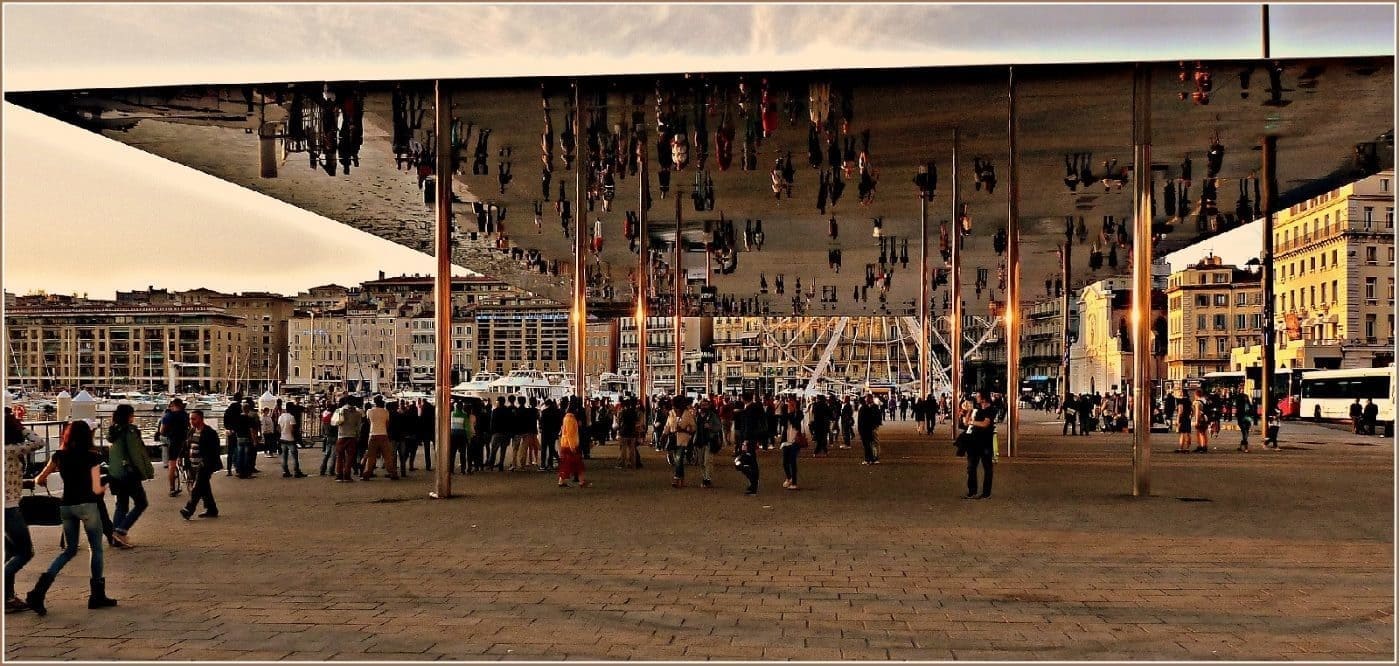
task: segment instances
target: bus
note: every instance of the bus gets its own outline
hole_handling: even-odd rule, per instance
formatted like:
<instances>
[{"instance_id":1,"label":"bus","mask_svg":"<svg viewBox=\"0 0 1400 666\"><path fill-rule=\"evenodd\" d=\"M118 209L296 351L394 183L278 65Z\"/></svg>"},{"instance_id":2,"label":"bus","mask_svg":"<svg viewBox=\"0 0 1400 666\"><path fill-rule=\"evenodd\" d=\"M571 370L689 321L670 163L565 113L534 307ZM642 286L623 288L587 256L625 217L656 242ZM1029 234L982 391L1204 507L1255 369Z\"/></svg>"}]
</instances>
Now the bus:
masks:
<instances>
[{"instance_id":1,"label":"bus","mask_svg":"<svg viewBox=\"0 0 1400 666\"><path fill-rule=\"evenodd\" d=\"M1392 436L1396 410L1396 369L1393 365L1385 368L1372 368L1345 370L1327 370L1307 372L1301 382L1302 391L1300 409L1302 416L1317 421L1350 421L1350 406L1358 399L1364 404L1367 399L1374 401L1378 408L1377 423L1383 427L1386 436Z\"/></svg>"}]
</instances>

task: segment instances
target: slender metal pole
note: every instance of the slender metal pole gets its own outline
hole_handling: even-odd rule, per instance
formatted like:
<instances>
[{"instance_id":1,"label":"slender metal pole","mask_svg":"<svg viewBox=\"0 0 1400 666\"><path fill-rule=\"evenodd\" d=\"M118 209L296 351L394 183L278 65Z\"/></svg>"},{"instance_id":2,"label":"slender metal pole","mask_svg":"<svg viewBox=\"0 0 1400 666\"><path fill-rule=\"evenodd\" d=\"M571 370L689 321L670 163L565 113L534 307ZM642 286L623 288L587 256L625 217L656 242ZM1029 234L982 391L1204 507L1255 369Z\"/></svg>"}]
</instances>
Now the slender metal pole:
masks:
<instances>
[{"instance_id":1,"label":"slender metal pole","mask_svg":"<svg viewBox=\"0 0 1400 666\"><path fill-rule=\"evenodd\" d=\"M1269 5L1264 3L1261 8L1261 17L1262 29L1261 33L1263 58L1267 59L1271 57L1271 47Z\"/></svg>"},{"instance_id":2,"label":"slender metal pole","mask_svg":"<svg viewBox=\"0 0 1400 666\"><path fill-rule=\"evenodd\" d=\"M451 169L451 100L440 79L435 84L435 123L436 153L435 186L436 201L435 256L437 261L434 292L435 324L435 433L439 466L436 470L433 497L443 499L451 497L450 433L451 341L452 306L451 297L451 196L453 175Z\"/></svg>"},{"instance_id":3,"label":"slender metal pole","mask_svg":"<svg viewBox=\"0 0 1400 666\"><path fill-rule=\"evenodd\" d=\"M639 188L639 225L638 296L638 301L636 306L638 370L638 393L645 414L650 405L648 354L648 329L650 281L649 216L647 204L649 181L647 157L647 142L644 137L639 142L640 177L638 178Z\"/></svg>"},{"instance_id":4,"label":"slender metal pole","mask_svg":"<svg viewBox=\"0 0 1400 666\"><path fill-rule=\"evenodd\" d=\"M1006 396L1008 411L1007 444L1007 456L1015 456L1018 449L1020 378L1021 369L1020 358L1021 339L1020 330L1021 279L1019 209L1019 172L1017 134L1017 102L1016 73L1014 67L1008 67L1008 204L1006 260L1008 284L1005 298L1004 319L1007 351Z\"/></svg>"},{"instance_id":5,"label":"slender metal pole","mask_svg":"<svg viewBox=\"0 0 1400 666\"><path fill-rule=\"evenodd\" d=\"M1272 380L1276 363L1276 342L1274 278L1274 236L1275 208L1277 204L1277 187L1276 164L1277 136L1264 136L1261 142L1261 207L1264 212L1262 235L1261 262L1262 320L1260 395L1258 410L1261 415L1260 424L1266 447L1277 448L1277 440L1269 438L1269 427L1279 425L1273 413L1273 401Z\"/></svg>"},{"instance_id":6,"label":"slender metal pole","mask_svg":"<svg viewBox=\"0 0 1400 666\"><path fill-rule=\"evenodd\" d=\"M920 191L920 280L918 298L918 318L920 334L917 347L919 354L919 399L927 398L930 393L930 362L928 342L930 338L928 327L930 304L929 294L930 278L928 263L928 193Z\"/></svg>"},{"instance_id":7,"label":"slender metal pole","mask_svg":"<svg viewBox=\"0 0 1400 666\"><path fill-rule=\"evenodd\" d=\"M956 441L961 425L960 411L962 402L962 349L963 325L962 286L960 275L960 247L963 241L963 233L960 211L958 160L959 154L959 129L954 127L951 167L949 178L953 233L951 247L951 268L950 287L952 306L950 327L951 406L954 416L952 420L952 438Z\"/></svg>"},{"instance_id":8,"label":"slender metal pole","mask_svg":"<svg viewBox=\"0 0 1400 666\"><path fill-rule=\"evenodd\" d=\"M682 355L683 351L682 330L683 292L685 282L684 269L682 265L682 214L681 197L678 191L675 197L676 217L673 277L673 341L675 380L673 396L683 396L683 366Z\"/></svg>"},{"instance_id":9,"label":"slender metal pole","mask_svg":"<svg viewBox=\"0 0 1400 666\"><path fill-rule=\"evenodd\" d=\"M1060 383L1061 405L1066 403L1070 395L1070 336L1071 332L1070 319L1071 294L1070 283L1071 252L1073 231L1071 221L1066 230L1066 236L1061 248L1061 275L1062 287L1060 311L1062 328L1061 339L1062 343L1060 369Z\"/></svg>"},{"instance_id":10,"label":"slender metal pole","mask_svg":"<svg viewBox=\"0 0 1400 666\"><path fill-rule=\"evenodd\" d=\"M573 327L573 346L571 351L575 394L581 400L586 397L586 381L587 259L589 252L587 210L585 203L585 167L587 160L583 153L584 139L583 135L584 127L582 120L585 110L582 104L581 83L574 81L574 95L575 175L575 234L573 292L573 310L571 320Z\"/></svg>"},{"instance_id":11,"label":"slender metal pole","mask_svg":"<svg viewBox=\"0 0 1400 666\"><path fill-rule=\"evenodd\" d=\"M1152 411L1151 383L1153 366L1151 352L1152 246L1151 99L1151 67L1139 63L1135 68L1133 99L1134 168L1133 181L1135 198L1132 275L1133 396L1133 496L1150 496L1151 415Z\"/></svg>"}]
</instances>

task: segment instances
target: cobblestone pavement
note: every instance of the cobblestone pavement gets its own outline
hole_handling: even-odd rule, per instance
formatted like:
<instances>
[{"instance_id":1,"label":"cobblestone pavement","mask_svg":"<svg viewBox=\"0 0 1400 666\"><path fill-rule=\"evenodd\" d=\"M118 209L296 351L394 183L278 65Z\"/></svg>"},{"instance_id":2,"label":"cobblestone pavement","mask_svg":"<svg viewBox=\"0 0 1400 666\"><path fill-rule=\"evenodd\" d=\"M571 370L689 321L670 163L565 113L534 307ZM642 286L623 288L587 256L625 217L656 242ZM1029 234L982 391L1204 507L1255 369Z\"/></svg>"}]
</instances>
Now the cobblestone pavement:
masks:
<instances>
[{"instance_id":1,"label":"cobblestone pavement","mask_svg":"<svg viewBox=\"0 0 1400 666\"><path fill-rule=\"evenodd\" d=\"M326 478L282 479L272 460L260 457L261 479L215 479L222 517L185 523L162 492L133 532L137 549L107 553L109 594L121 601L115 610L87 611L84 553L58 578L45 619L29 613L7 616L5 657L16 659L351 659L355 660L520 659L1393 659L1393 445L1312 426L1288 426L1284 451L1236 454L1227 432L1210 455L1173 455L1171 436L1156 436L1152 498L1130 498L1130 445L1123 434L1064 439L1041 415L1028 415L1021 455L996 465L996 494L987 501L961 501L965 475L945 436L920 438L904 423L887 427L881 466L860 466L856 448L801 462L801 491L783 491L778 455L764 454L762 493L746 498L733 467L719 465L715 490L669 488L669 472L653 451L640 472L612 469L613 446L597 449L590 466L591 489L560 489L543 473L489 474L455 478L459 499L428 500L429 478L421 469L408 480L335 484ZM18 577L25 590L56 552L57 527L34 528L39 555Z\"/></svg>"}]
</instances>

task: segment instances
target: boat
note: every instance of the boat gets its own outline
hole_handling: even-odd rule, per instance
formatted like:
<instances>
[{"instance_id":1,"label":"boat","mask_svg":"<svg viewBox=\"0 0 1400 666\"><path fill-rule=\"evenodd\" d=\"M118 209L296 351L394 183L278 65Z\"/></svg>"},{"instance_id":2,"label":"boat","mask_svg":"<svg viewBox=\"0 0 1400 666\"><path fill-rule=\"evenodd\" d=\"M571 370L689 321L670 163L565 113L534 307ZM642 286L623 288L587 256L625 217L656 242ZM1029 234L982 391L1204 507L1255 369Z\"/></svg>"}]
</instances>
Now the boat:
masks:
<instances>
[{"instance_id":1,"label":"boat","mask_svg":"<svg viewBox=\"0 0 1400 666\"><path fill-rule=\"evenodd\" d=\"M490 387L493 393L504 395L521 395L541 401L553 398L557 399L563 395L561 386L551 383L542 371L528 367L514 369L506 376L498 379L491 383Z\"/></svg>"},{"instance_id":2,"label":"boat","mask_svg":"<svg viewBox=\"0 0 1400 666\"><path fill-rule=\"evenodd\" d=\"M636 397L639 393L639 378L635 375L626 375L618 373L606 372L600 375L596 389L590 393L590 398L608 400L614 403L620 403L625 397Z\"/></svg>"},{"instance_id":3,"label":"boat","mask_svg":"<svg viewBox=\"0 0 1400 666\"><path fill-rule=\"evenodd\" d=\"M467 397L483 399L489 399L495 392L491 385L502 378L499 374L483 370L475 373L470 381L460 383L452 388L451 394L456 397Z\"/></svg>"}]
</instances>

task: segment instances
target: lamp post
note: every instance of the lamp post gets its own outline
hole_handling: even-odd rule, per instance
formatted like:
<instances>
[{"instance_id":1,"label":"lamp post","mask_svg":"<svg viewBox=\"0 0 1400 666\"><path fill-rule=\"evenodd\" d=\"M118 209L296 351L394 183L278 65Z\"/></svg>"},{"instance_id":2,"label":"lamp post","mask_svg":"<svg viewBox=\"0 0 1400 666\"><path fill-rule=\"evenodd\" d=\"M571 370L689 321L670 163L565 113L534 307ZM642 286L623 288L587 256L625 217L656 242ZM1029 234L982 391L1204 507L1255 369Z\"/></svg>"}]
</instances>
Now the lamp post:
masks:
<instances>
[{"instance_id":1,"label":"lamp post","mask_svg":"<svg viewBox=\"0 0 1400 666\"><path fill-rule=\"evenodd\" d=\"M1021 300L1021 273L1019 239L1019 173L1017 137L1017 96L1015 70L1014 66L1008 68L1008 206L1006 258L1008 288L1005 295L1004 322L1006 335L1007 365L1006 397L1008 411L1007 456L1015 456L1018 451L1020 358L1021 338L1018 326Z\"/></svg>"},{"instance_id":2,"label":"lamp post","mask_svg":"<svg viewBox=\"0 0 1400 666\"><path fill-rule=\"evenodd\" d=\"M1148 65L1136 64L1134 73L1133 106L1134 168L1133 178L1134 196L1134 226L1132 271L1133 357L1133 478L1132 495L1137 496L1150 496L1150 454L1152 398L1151 393L1152 368L1150 342L1151 329L1150 322L1152 287L1151 265L1152 261L1151 70Z\"/></svg>"},{"instance_id":3,"label":"lamp post","mask_svg":"<svg viewBox=\"0 0 1400 666\"><path fill-rule=\"evenodd\" d=\"M436 471L434 487L431 497L443 499L451 497L450 404L450 369L452 305L451 300L451 198L452 184L451 157L451 99L440 79L435 84L435 123L436 155L435 182L436 205L435 248L436 267L434 297L435 319L435 428L437 449L440 465Z\"/></svg>"}]
</instances>

